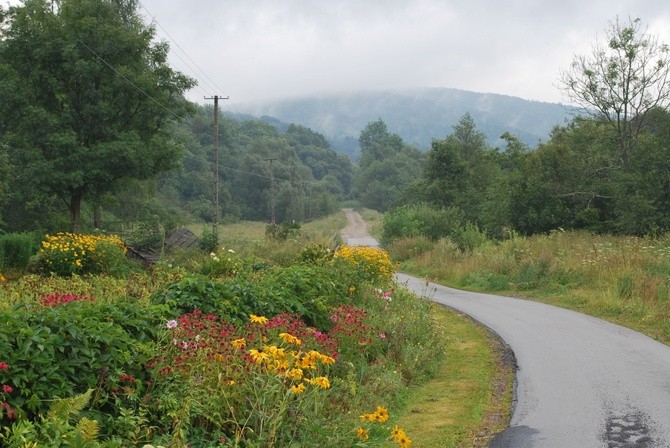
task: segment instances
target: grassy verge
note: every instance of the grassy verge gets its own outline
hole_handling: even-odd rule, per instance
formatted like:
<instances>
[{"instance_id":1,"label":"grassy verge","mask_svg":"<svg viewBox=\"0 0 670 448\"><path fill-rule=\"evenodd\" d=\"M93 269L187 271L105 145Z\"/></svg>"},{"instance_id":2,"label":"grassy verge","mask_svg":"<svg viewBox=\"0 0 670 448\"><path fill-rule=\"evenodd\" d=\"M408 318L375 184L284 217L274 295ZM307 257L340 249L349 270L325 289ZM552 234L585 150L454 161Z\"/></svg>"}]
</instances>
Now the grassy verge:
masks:
<instances>
[{"instance_id":1,"label":"grassy verge","mask_svg":"<svg viewBox=\"0 0 670 448\"><path fill-rule=\"evenodd\" d=\"M439 283L468 290L492 292L535 300L567 308L607 320L641 332L665 344L670 344L670 237L648 238L601 236L580 232L554 232L549 235L539 235L526 238L518 237L499 243L489 242L471 251L463 252L447 239L428 245L421 239L397 240L389 249L391 255L400 260L403 271L430 278Z\"/></svg>"},{"instance_id":2,"label":"grassy verge","mask_svg":"<svg viewBox=\"0 0 670 448\"><path fill-rule=\"evenodd\" d=\"M434 304L433 308L435 317L441 327L445 350L440 355L446 359L434 379L411 391L406 401L406 407L398 422L413 438L416 447L486 447L492 436L504 429L509 422L512 396L513 362L497 338L489 333L485 328L472 322L468 317L447 308Z\"/></svg>"}]
</instances>

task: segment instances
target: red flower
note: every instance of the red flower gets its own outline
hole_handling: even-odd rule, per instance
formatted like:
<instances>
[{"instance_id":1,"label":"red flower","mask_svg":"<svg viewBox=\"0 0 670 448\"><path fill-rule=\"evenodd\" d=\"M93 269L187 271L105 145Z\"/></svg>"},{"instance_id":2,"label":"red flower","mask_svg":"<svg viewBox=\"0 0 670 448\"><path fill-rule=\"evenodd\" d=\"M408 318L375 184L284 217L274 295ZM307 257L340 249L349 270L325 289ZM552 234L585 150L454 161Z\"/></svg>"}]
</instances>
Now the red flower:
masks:
<instances>
[{"instance_id":1,"label":"red flower","mask_svg":"<svg viewBox=\"0 0 670 448\"><path fill-rule=\"evenodd\" d=\"M0 362L0 370L9 370L9 365L3 362Z\"/></svg>"},{"instance_id":2,"label":"red flower","mask_svg":"<svg viewBox=\"0 0 670 448\"><path fill-rule=\"evenodd\" d=\"M11 394L13 392L13 388L10 386L5 384L1 387L3 387L3 391L8 394Z\"/></svg>"}]
</instances>

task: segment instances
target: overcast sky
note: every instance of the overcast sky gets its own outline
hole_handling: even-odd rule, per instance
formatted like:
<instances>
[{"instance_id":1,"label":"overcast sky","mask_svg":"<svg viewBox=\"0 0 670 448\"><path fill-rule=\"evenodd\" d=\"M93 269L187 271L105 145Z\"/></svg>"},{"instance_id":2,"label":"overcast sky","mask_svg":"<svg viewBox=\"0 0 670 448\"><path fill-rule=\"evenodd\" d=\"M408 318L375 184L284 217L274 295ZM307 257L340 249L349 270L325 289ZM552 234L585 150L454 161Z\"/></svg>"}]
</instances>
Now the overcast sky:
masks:
<instances>
[{"instance_id":1,"label":"overcast sky","mask_svg":"<svg viewBox=\"0 0 670 448\"><path fill-rule=\"evenodd\" d=\"M158 36L171 44L171 65L199 80L200 85L188 94L192 100L203 102L202 96L229 95L237 104L281 98L372 89L427 87L446 87L483 92L506 94L537 101L566 102L556 84L560 69L568 68L575 54L587 54L595 40L604 36L608 23L616 18L639 17L660 40L670 44L670 0L249 0L141 0L140 12L150 21L155 20Z\"/></svg>"}]
</instances>

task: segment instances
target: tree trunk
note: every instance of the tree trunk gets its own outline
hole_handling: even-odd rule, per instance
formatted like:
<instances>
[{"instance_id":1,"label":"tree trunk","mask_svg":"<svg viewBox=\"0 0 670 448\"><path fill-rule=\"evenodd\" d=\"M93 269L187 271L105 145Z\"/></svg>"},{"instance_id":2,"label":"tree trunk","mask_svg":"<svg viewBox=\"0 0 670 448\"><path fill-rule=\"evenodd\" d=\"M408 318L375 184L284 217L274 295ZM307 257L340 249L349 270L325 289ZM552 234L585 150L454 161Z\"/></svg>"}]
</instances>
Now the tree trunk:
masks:
<instances>
[{"instance_id":1,"label":"tree trunk","mask_svg":"<svg viewBox=\"0 0 670 448\"><path fill-rule=\"evenodd\" d=\"M96 205L95 207L94 205L94 218L93 225L95 229L101 229L102 227L102 208L100 205Z\"/></svg>"},{"instance_id":2,"label":"tree trunk","mask_svg":"<svg viewBox=\"0 0 670 448\"><path fill-rule=\"evenodd\" d=\"M78 233L80 228L80 215L82 198L83 194L80 189L76 189L71 191L69 209L71 221L72 229L72 233Z\"/></svg>"}]
</instances>

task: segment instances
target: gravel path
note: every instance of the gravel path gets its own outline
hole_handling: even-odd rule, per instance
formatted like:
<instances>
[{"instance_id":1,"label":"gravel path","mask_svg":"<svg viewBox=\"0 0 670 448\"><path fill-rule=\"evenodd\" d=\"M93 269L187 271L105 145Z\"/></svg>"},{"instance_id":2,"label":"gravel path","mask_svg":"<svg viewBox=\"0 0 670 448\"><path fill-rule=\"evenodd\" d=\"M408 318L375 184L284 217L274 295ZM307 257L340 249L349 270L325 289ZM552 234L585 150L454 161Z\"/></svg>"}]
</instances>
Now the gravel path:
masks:
<instances>
[{"instance_id":1,"label":"gravel path","mask_svg":"<svg viewBox=\"0 0 670 448\"><path fill-rule=\"evenodd\" d=\"M517 360L516 401L510 427L493 440L490 446L496 448L554 447L559 448L670 448L670 348L634 331L582 314L544 304L519 299L460 291L399 273L397 281L419 295L466 313L498 334L514 352ZM344 239L351 244L366 236L358 234L350 240Z\"/></svg>"}]
</instances>

